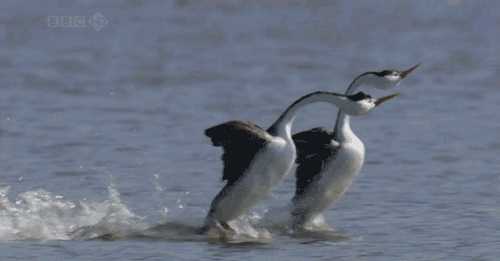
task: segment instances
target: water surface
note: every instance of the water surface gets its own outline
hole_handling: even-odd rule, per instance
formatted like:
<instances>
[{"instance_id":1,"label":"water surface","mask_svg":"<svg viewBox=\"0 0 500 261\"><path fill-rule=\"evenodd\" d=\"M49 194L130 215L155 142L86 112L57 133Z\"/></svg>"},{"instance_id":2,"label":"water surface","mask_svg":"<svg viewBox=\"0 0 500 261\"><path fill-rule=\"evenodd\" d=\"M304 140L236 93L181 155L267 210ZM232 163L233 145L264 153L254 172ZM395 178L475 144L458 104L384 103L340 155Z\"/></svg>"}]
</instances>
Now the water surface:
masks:
<instances>
[{"instance_id":1,"label":"water surface","mask_svg":"<svg viewBox=\"0 0 500 261\"><path fill-rule=\"evenodd\" d=\"M0 5L0 254L1 260L197 260L201 259L226 260L303 260L307 258L345 260L495 260L500 253L500 171L500 124L497 113L500 109L498 44L499 4L494 1L329 1L225 1L203 2L180 0L151 2L47 1L42 6L5 0ZM337 239L296 238L274 230L272 242L257 244L229 244L215 243L182 234L201 224L209 203L221 186L220 150L211 146L202 133L205 128L230 119L250 120L267 127L288 104L301 95L314 90L332 90L342 92L354 76L364 71L389 67L404 68L422 61L422 67L400 85L401 96L366 116L353 120L352 126L367 147L367 161L361 175L342 201L326 213L327 220L343 236ZM296 130L319 126L332 126L336 111L327 105L314 105L304 110L297 119ZM294 180L290 175L274 192L271 198L257 207L251 214L258 221L267 211L285 206L292 196ZM54 23L54 17L84 16L87 20L78 27ZM114 235L108 240L83 240L106 234ZM87 22L96 14L101 15L99 23Z\"/></svg>"}]
</instances>

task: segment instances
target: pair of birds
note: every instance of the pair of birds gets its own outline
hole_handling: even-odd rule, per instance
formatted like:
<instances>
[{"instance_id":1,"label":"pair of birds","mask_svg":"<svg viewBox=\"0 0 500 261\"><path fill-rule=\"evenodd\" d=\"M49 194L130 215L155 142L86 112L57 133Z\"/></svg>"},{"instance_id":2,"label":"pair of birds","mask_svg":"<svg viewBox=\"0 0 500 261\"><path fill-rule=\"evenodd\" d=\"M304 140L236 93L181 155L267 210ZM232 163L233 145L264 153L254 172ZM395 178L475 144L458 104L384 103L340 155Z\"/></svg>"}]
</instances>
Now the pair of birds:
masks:
<instances>
[{"instance_id":1,"label":"pair of birds","mask_svg":"<svg viewBox=\"0 0 500 261\"><path fill-rule=\"evenodd\" d=\"M298 99L288 107L272 125L266 130L250 122L242 121L231 121L206 129L205 133L211 140L214 146L222 147L224 152L222 158L224 167L222 179L227 182L213 200L205 221L204 231L213 227L231 231L234 230L229 223L243 215L263 199L270 194L272 188L297 164L296 175L296 187L291 210L294 228L305 228L334 202L342 196L361 169L364 161L365 148L362 141L355 135L350 126L350 116L366 114L374 108L398 95L394 94L379 98L374 98L362 92L355 92L363 85L386 90L394 87L419 66L418 64L406 70L389 70L366 72L354 78L344 94L321 91L310 93ZM337 106L339 110L334 129L330 131L323 128L316 128L292 135L292 125L299 109L309 104L317 102L325 102Z\"/></svg>"}]
</instances>

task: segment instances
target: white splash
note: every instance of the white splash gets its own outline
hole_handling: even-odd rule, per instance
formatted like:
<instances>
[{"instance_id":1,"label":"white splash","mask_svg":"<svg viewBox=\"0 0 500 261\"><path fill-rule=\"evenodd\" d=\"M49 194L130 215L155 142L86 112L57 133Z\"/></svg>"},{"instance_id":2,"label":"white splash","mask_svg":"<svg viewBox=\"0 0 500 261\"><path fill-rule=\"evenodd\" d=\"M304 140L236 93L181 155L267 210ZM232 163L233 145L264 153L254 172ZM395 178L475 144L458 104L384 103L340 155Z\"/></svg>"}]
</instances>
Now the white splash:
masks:
<instances>
[{"instance_id":1,"label":"white splash","mask_svg":"<svg viewBox=\"0 0 500 261\"><path fill-rule=\"evenodd\" d=\"M112 184L108 186L109 198L101 202L74 201L66 200L61 196L41 189L20 193L12 203L8 198L9 186L0 187L0 240L55 240L88 239L109 235L119 237L145 228L145 226L135 214L128 210L127 206L121 202L119 193Z\"/></svg>"},{"instance_id":2,"label":"white splash","mask_svg":"<svg viewBox=\"0 0 500 261\"><path fill-rule=\"evenodd\" d=\"M166 222L167 220L167 215L169 211L169 210L166 206L165 208L166 203L164 199L164 192L165 190L163 186L161 185L160 180L160 176L159 174L155 174L153 175L153 179L154 191L153 196L156 202L158 202L158 205L160 217L162 222Z\"/></svg>"},{"instance_id":3,"label":"white splash","mask_svg":"<svg viewBox=\"0 0 500 261\"><path fill-rule=\"evenodd\" d=\"M209 240L219 240L228 243L266 243L271 241L272 237L271 233L265 228L256 226L256 223L261 220L261 216L257 212L253 212L248 215L244 215L237 219L229 222L228 223L232 229L223 228L220 224L216 223L213 227L210 227L206 233Z\"/></svg>"},{"instance_id":4,"label":"white splash","mask_svg":"<svg viewBox=\"0 0 500 261\"><path fill-rule=\"evenodd\" d=\"M62 240L115 239L146 238L162 240L188 241L197 240L220 241L230 243L254 242L263 243L271 242L272 237L270 231L276 232L280 234L288 234L287 215L288 211L281 209L262 213L254 211L235 220L230 222L232 230L228 231L222 228L216 228L203 235L199 233L203 220L204 214L198 209L192 209L185 204L185 197L189 197L189 192L184 192L172 198L174 206L168 209L164 201L168 199L164 194L165 190L158 181L158 177L154 175L154 186L155 190L153 196L157 198L160 220L153 220L152 224L145 223L146 218L140 217L133 213L121 199L120 194L114 186L112 181L108 188L108 198L102 201L68 200L61 196L41 189L28 191L15 196L9 195L9 186L0 186L0 241L23 240ZM169 209L177 210L177 215L170 213L167 222L167 213Z\"/></svg>"}]
</instances>

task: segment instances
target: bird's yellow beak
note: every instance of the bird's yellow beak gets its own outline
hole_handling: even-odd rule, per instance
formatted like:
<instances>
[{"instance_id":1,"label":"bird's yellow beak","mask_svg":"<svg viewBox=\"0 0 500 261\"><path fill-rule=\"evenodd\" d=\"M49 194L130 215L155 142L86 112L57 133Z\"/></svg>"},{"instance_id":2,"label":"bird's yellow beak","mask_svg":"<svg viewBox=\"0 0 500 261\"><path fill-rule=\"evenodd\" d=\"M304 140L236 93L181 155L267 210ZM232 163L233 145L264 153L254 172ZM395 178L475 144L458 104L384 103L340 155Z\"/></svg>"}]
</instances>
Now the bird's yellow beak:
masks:
<instances>
[{"instance_id":1,"label":"bird's yellow beak","mask_svg":"<svg viewBox=\"0 0 500 261\"><path fill-rule=\"evenodd\" d=\"M417 68L421 65L419 64L421 63L417 64L408 69L401 72L400 74L402 79L404 78Z\"/></svg>"},{"instance_id":2,"label":"bird's yellow beak","mask_svg":"<svg viewBox=\"0 0 500 261\"><path fill-rule=\"evenodd\" d=\"M375 101L375 105L378 106L387 101L393 98L398 96L399 94L400 93L396 93L394 94L393 94L379 98Z\"/></svg>"}]
</instances>

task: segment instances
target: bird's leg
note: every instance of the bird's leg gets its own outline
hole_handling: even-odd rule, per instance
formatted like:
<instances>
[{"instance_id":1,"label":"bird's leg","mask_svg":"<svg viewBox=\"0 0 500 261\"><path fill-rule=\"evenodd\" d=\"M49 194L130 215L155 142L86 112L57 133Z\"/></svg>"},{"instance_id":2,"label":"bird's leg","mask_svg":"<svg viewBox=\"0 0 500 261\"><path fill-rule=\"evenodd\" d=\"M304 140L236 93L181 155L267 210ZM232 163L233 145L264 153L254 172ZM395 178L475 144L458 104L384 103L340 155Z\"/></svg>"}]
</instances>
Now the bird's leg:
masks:
<instances>
[{"instance_id":1,"label":"bird's leg","mask_svg":"<svg viewBox=\"0 0 500 261\"><path fill-rule=\"evenodd\" d=\"M292 228L295 232L295 230L300 230L304 229L304 227L306 220L306 215L301 211L293 211L292 214Z\"/></svg>"},{"instance_id":2,"label":"bird's leg","mask_svg":"<svg viewBox=\"0 0 500 261\"><path fill-rule=\"evenodd\" d=\"M201 228L197 229L196 234L202 235L207 233L209 231L210 227L207 225L202 226Z\"/></svg>"},{"instance_id":3,"label":"bird's leg","mask_svg":"<svg viewBox=\"0 0 500 261\"><path fill-rule=\"evenodd\" d=\"M221 226L224 230L229 231L235 233L236 231L226 222L219 222Z\"/></svg>"}]
</instances>

